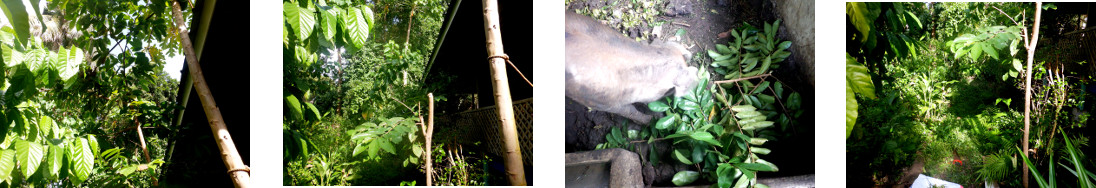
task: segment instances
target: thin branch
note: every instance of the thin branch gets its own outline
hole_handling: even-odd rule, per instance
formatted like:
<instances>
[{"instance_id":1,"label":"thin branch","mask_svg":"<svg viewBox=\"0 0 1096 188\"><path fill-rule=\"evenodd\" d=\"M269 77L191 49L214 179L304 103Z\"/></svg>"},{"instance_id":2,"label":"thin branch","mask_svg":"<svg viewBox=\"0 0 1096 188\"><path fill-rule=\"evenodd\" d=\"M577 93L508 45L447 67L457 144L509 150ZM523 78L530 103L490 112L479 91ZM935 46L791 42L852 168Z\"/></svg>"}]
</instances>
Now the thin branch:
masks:
<instances>
[{"instance_id":1,"label":"thin branch","mask_svg":"<svg viewBox=\"0 0 1096 188\"><path fill-rule=\"evenodd\" d=\"M724 80L712 82L715 84L730 83L737 82L739 81L752 79L766 77L771 76L771 74L770 74L766 73L768 74L763 74L754 76L737 78L738 79Z\"/></svg>"}]
</instances>

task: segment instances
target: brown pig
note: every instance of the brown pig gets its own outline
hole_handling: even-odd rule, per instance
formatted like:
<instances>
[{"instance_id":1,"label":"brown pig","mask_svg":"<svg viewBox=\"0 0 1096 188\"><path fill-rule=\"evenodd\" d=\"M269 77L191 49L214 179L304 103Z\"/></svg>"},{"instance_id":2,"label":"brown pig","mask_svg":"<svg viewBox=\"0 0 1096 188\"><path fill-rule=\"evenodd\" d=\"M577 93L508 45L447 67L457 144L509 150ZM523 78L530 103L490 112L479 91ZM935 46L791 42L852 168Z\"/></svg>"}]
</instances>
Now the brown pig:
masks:
<instances>
[{"instance_id":1,"label":"brown pig","mask_svg":"<svg viewBox=\"0 0 1096 188\"><path fill-rule=\"evenodd\" d=\"M565 47L566 96L571 99L594 110L604 111L621 115L641 124L647 124L653 116L640 112L633 103L646 103L655 101L667 95L673 88L675 96L682 96L695 87L697 80L697 68L686 65L689 52L681 45L674 43L661 43L645 44L624 36L619 32L589 17L566 10Z\"/></svg>"}]
</instances>

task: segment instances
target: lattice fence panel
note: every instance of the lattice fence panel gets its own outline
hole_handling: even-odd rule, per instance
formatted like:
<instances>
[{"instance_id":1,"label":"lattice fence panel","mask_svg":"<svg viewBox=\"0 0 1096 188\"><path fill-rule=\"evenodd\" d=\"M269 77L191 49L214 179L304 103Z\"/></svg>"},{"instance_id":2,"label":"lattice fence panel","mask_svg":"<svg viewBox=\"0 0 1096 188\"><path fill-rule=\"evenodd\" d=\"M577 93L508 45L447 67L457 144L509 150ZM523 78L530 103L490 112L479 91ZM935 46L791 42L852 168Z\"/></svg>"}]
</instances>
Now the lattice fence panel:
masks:
<instances>
[{"instance_id":1,"label":"lattice fence panel","mask_svg":"<svg viewBox=\"0 0 1096 188\"><path fill-rule=\"evenodd\" d=\"M497 110L495 106L488 106L460 113L439 117L437 121L442 124L455 126L457 130L455 135L434 135L438 136L454 137L458 140L465 142L461 144L469 145L477 141L481 141L487 149L487 151L498 156L504 156L504 147L498 119ZM519 135L519 141L524 165L531 165L533 158L532 148L533 114L533 105L532 98L514 101L515 118Z\"/></svg>"}]
</instances>

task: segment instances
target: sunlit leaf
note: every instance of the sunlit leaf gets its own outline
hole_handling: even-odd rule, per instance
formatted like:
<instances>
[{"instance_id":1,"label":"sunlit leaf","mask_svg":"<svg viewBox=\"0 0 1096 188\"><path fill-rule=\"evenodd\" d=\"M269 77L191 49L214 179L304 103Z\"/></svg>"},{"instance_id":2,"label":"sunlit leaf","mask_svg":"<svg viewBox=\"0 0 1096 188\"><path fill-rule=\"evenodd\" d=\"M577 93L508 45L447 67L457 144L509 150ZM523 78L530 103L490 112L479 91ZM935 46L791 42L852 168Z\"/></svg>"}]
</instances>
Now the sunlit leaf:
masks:
<instances>
[{"instance_id":1,"label":"sunlit leaf","mask_svg":"<svg viewBox=\"0 0 1096 188\"><path fill-rule=\"evenodd\" d=\"M53 119L48 116L42 115L39 119L38 123L39 129L38 129L42 135L49 135L53 127Z\"/></svg>"},{"instance_id":2,"label":"sunlit leaf","mask_svg":"<svg viewBox=\"0 0 1096 188\"><path fill-rule=\"evenodd\" d=\"M343 15L342 20L344 21L344 25L349 36L349 40L355 47L360 48L365 45L369 34L369 30L370 26L368 22L367 17L363 16L365 14L372 15L371 10L367 7L361 7L365 9L355 8L351 8L347 9Z\"/></svg>"},{"instance_id":3,"label":"sunlit leaf","mask_svg":"<svg viewBox=\"0 0 1096 188\"><path fill-rule=\"evenodd\" d=\"M48 153L44 164L47 165L47 169L51 177L57 177L60 175L60 171L64 162L64 153L62 148L55 145L48 145Z\"/></svg>"},{"instance_id":4,"label":"sunlit leaf","mask_svg":"<svg viewBox=\"0 0 1096 188\"><path fill-rule=\"evenodd\" d=\"M673 176L672 181L675 185L680 186L688 185L689 184L693 182L699 178L700 173L695 171L679 171Z\"/></svg>"},{"instance_id":5,"label":"sunlit leaf","mask_svg":"<svg viewBox=\"0 0 1096 188\"><path fill-rule=\"evenodd\" d=\"M35 173L41 163L45 153L41 145L37 143L19 140L15 143L16 152L16 156L19 166L21 172L23 173L24 177L29 177Z\"/></svg>"},{"instance_id":6,"label":"sunlit leaf","mask_svg":"<svg viewBox=\"0 0 1096 188\"><path fill-rule=\"evenodd\" d=\"M847 53L846 54L846 74L847 86L855 93L867 98L872 99L877 98L875 94L875 88L872 82L871 77L867 72L867 68L858 62Z\"/></svg>"},{"instance_id":7,"label":"sunlit leaf","mask_svg":"<svg viewBox=\"0 0 1096 188\"><path fill-rule=\"evenodd\" d=\"M846 13L850 21L859 32L860 32L858 37L861 42L867 42L867 40L870 35L874 21L878 16L880 11L879 8L879 3L863 2L846 2Z\"/></svg>"},{"instance_id":8,"label":"sunlit leaf","mask_svg":"<svg viewBox=\"0 0 1096 188\"><path fill-rule=\"evenodd\" d=\"M68 149L67 157L71 166L71 180L75 183L80 183L87 179L93 171L94 167L94 157L85 138L81 138L69 143L67 147Z\"/></svg>"},{"instance_id":9,"label":"sunlit leaf","mask_svg":"<svg viewBox=\"0 0 1096 188\"><path fill-rule=\"evenodd\" d=\"M30 36L30 27L28 13L26 12L26 8L21 0L4 0L0 7L5 15L9 23L14 27L16 42L21 44L25 44L28 40Z\"/></svg>"},{"instance_id":10,"label":"sunlit leaf","mask_svg":"<svg viewBox=\"0 0 1096 188\"><path fill-rule=\"evenodd\" d=\"M15 159L16 151L11 149L5 150L0 150L0 179L7 180L12 180L12 173L16 166Z\"/></svg>"},{"instance_id":11,"label":"sunlit leaf","mask_svg":"<svg viewBox=\"0 0 1096 188\"><path fill-rule=\"evenodd\" d=\"M299 7L296 3L290 2L285 2L283 5L283 10L287 21L292 28L299 41L302 42L309 38L316 24L315 11L307 7Z\"/></svg>"}]
</instances>

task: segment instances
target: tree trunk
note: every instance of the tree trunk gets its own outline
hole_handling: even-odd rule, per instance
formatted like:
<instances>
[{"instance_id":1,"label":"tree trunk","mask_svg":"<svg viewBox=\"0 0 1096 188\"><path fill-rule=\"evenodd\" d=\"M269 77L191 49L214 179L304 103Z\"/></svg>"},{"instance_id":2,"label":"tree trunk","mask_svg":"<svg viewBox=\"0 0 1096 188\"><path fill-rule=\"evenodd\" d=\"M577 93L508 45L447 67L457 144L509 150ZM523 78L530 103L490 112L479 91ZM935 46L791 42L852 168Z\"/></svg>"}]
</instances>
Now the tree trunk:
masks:
<instances>
[{"instance_id":1,"label":"tree trunk","mask_svg":"<svg viewBox=\"0 0 1096 188\"><path fill-rule=\"evenodd\" d=\"M504 158L504 162L508 178L512 186L526 186L523 163L514 116L513 106L505 66L506 60L499 57L505 57L501 36L501 32L499 24L498 7L496 0L483 0L484 23L486 39L486 45L489 57L490 70L493 79L494 95L499 117L500 132L503 137L505 151Z\"/></svg>"},{"instance_id":2,"label":"tree trunk","mask_svg":"<svg viewBox=\"0 0 1096 188\"><path fill-rule=\"evenodd\" d=\"M423 122L420 115L421 129L424 135L424 139L426 148L424 148L425 156L426 182L427 186L433 186L433 175L432 160L433 162L432 153L432 135L433 131L434 107L434 101L432 93L428 93L428 117L427 121Z\"/></svg>"},{"instance_id":3,"label":"tree trunk","mask_svg":"<svg viewBox=\"0 0 1096 188\"><path fill-rule=\"evenodd\" d=\"M1025 82L1025 98L1024 121L1024 133L1022 145L1023 149L1023 155L1028 157L1029 149L1029 137L1030 121L1031 99L1031 80L1033 68L1033 63L1034 55L1038 41L1042 5L1041 1L1036 3L1035 18L1035 22L1033 26L1033 34L1029 37L1031 38L1026 45L1028 51L1027 58L1027 68ZM1024 187L1028 187L1028 179L1029 171L1027 165L1021 165L1023 168L1023 175L1022 179Z\"/></svg>"},{"instance_id":4,"label":"tree trunk","mask_svg":"<svg viewBox=\"0 0 1096 188\"><path fill-rule=\"evenodd\" d=\"M179 29L179 33L190 73L194 81L193 85L197 92L208 120L216 142L220 150L222 159L227 168L236 188L249 187L250 180L249 168L244 164L228 131L218 108L207 85L196 57L188 31ZM180 29L185 27L184 19L178 2L174 2L172 11L175 23Z\"/></svg>"}]
</instances>

